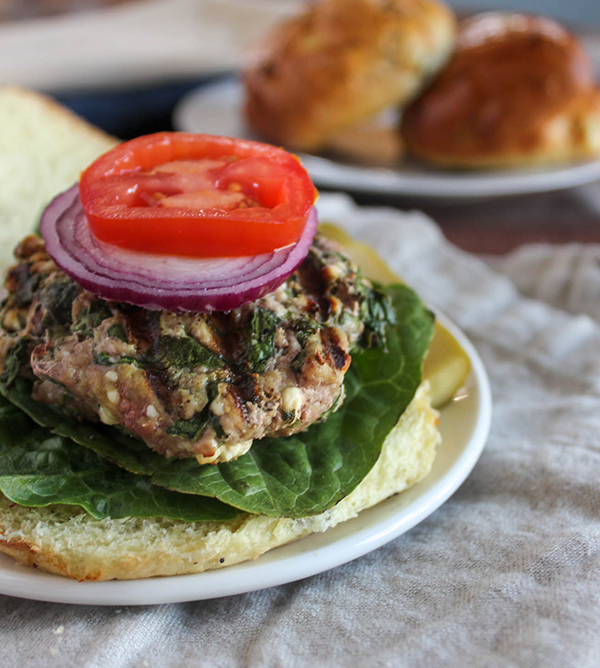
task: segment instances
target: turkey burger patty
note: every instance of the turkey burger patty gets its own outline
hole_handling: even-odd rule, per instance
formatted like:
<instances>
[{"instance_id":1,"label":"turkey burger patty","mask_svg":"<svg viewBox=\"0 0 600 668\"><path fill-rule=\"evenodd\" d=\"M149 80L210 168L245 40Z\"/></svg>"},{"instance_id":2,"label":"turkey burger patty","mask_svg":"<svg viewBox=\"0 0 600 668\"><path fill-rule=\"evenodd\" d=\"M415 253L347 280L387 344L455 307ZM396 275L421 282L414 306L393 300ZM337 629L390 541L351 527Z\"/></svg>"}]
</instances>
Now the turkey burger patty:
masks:
<instances>
[{"instance_id":1,"label":"turkey burger patty","mask_svg":"<svg viewBox=\"0 0 600 668\"><path fill-rule=\"evenodd\" d=\"M385 323L394 317L386 297L372 286L334 243L317 235L307 256L296 272L270 294L228 312L188 313L154 311L122 303L106 301L90 293L66 276L48 256L41 238L28 236L15 251L19 263L10 270L6 281L7 294L0 315L0 371L6 376L19 374L34 379L33 398L89 420L119 425L164 456L195 457L202 463L233 460L248 450L255 438L290 435L304 429L343 403L343 382L353 348L376 343Z\"/></svg>"}]
</instances>

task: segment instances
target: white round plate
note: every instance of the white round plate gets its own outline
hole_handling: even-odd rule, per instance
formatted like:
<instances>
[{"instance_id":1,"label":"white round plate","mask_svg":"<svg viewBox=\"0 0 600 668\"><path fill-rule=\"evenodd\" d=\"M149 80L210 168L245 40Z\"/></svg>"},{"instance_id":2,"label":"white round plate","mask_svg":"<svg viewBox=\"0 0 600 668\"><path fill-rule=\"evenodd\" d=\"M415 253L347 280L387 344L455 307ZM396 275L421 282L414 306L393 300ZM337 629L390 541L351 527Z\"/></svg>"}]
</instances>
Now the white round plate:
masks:
<instances>
[{"instance_id":1,"label":"white round plate","mask_svg":"<svg viewBox=\"0 0 600 668\"><path fill-rule=\"evenodd\" d=\"M234 595L296 581L336 567L374 550L407 531L433 512L453 494L471 472L485 445L491 421L491 392L485 369L475 349L462 332L442 315L437 316L458 340L470 358L472 370L464 388L453 402L442 410L440 425L442 443L430 474L422 481L408 490L364 511L357 517L320 534L315 534L294 543L277 548L254 560L223 569L196 574L128 581L78 582L62 576L48 574L19 565L5 555L0 555L0 594L51 602L102 605L140 605L192 601Z\"/></svg>"},{"instance_id":2,"label":"white round plate","mask_svg":"<svg viewBox=\"0 0 600 668\"><path fill-rule=\"evenodd\" d=\"M426 167L409 160L400 163L396 169L377 167L367 167L306 154L301 154L302 161L314 182L320 186L363 192L451 199L502 196L558 190L585 184L600 179L600 160L581 162L554 168L490 171L444 171ZM256 138L245 126L242 115L242 89L238 80L229 78L208 86L204 86L191 92L180 101L173 114L173 125L178 130L235 137Z\"/></svg>"}]
</instances>

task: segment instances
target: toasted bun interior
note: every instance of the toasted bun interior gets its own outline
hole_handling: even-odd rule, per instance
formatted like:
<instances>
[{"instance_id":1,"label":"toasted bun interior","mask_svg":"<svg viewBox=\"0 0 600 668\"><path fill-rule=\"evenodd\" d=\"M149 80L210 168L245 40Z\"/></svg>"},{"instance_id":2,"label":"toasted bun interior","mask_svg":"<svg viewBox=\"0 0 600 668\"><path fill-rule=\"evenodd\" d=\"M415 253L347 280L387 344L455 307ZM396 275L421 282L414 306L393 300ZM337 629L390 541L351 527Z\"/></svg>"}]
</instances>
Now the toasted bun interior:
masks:
<instances>
[{"instance_id":1,"label":"toasted bun interior","mask_svg":"<svg viewBox=\"0 0 600 668\"><path fill-rule=\"evenodd\" d=\"M33 231L44 208L55 195L69 187L78 180L80 172L101 154L115 145L116 140L95 128L52 100L35 92L14 87L0 88L0 183L2 183L0 199L0 273L4 271L11 262L13 249L23 236Z\"/></svg>"}]
</instances>

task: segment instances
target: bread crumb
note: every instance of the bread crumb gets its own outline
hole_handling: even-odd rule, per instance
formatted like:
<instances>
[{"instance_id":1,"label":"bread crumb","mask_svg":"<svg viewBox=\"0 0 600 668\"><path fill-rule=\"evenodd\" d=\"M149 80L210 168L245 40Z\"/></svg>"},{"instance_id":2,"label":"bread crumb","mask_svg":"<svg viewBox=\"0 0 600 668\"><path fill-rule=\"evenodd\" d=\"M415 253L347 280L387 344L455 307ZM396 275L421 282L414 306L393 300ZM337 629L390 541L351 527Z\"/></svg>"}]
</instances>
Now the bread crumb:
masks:
<instances>
[{"instance_id":1,"label":"bread crumb","mask_svg":"<svg viewBox=\"0 0 600 668\"><path fill-rule=\"evenodd\" d=\"M58 635L60 635L64 633L64 626L60 625L62 626L60 626L53 630L53 634Z\"/></svg>"}]
</instances>

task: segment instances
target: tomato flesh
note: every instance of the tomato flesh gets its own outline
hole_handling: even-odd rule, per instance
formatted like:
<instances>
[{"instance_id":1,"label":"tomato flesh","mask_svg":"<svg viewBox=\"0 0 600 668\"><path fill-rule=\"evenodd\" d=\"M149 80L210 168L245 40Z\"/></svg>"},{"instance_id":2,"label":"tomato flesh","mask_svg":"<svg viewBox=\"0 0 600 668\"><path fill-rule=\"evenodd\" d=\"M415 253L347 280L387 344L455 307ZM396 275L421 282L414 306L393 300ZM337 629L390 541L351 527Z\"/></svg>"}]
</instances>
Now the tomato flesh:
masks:
<instances>
[{"instance_id":1,"label":"tomato flesh","mask_svg":"<svg viewBox=\"0 0 600 668\"><path fill-rule=\"evenodd\" d=\"M99 158L81 176L79 187L80 196L91 231L99 241L139 252L190 257L224 257L254 255L270 252L296 242L301 235L316 197L316 190L297 158L281 149L256 142L184 133L160 133L138 138L120 145Z\"/></svg>"}]
</instances>

